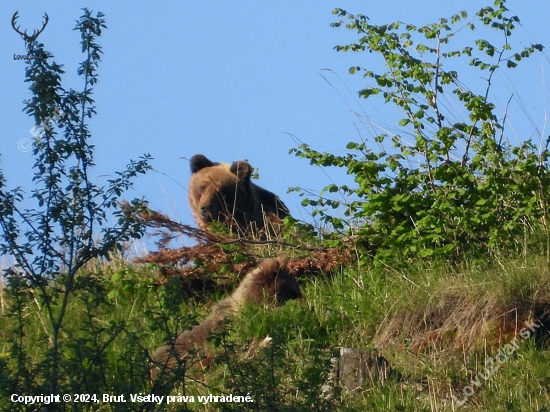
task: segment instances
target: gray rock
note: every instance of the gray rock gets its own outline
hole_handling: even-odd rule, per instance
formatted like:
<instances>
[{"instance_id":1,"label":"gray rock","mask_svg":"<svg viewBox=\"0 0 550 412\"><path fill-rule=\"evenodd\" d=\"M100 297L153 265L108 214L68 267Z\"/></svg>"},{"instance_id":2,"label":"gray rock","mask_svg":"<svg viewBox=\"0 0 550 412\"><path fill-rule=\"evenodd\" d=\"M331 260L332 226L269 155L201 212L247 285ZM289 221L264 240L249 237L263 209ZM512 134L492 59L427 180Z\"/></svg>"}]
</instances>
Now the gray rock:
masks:
<instances>
[{"instance_id":1,"label":"gray rock","mask_svg":"<svg viewBox=\"0 0 550 412\"><path fill-rule=\"evenodd\" d=\"M335 396L336 392L343 390L354 391L369 386L373 386L378 383L384 384L390 371L390 367L388 361L375 350L366 353L350 348L340 348L338 357L334 357L332 360L333 367L328 379L327 383L323 386L322 390L329 398Z\"/></svg>"}]
</instances>

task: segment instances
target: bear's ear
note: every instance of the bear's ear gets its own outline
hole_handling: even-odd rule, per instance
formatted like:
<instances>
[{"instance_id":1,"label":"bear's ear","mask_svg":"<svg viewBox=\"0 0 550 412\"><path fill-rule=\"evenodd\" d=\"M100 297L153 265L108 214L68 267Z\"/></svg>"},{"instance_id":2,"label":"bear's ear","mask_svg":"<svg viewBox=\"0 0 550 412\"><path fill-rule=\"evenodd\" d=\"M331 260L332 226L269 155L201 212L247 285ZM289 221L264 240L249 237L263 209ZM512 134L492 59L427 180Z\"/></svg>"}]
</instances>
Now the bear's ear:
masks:
<instances>
[{"instance_id":1,"label":"bear's ear","mask_svg":"<svg viewBox=\"0 0 550 412\"><path fill-rule=\"evenodd\" d=\"M206 167L210 167L216 165L202 154L195 154L190 160L190 165L192 174L193 174L202 169Z\"/></svg>"},{"instance_id":2,"label":"bear's ear","mask_svg":"<svg viewBox=\"0 0 550 412\"><path fill-rule=\"evenodd\" d=\"M230 169L231 173L235 174L238 178L239 180L248 181L250 180L252 173L252 168L250 164L246 161L236 161L231 165Z\"/></svg>"}]
</instances>

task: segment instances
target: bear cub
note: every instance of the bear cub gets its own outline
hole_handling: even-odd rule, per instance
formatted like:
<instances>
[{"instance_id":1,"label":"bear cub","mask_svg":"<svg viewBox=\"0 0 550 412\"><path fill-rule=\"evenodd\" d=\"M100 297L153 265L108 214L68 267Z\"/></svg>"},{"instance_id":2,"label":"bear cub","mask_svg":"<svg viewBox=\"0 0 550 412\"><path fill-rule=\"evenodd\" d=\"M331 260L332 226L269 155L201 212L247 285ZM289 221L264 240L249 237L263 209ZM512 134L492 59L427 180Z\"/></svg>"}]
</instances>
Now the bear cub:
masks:
<instances>
[{"instance_id":1,"label":"bear cub","mask_svg":"<svg viewBox=\"0 0 550 412\"><path fill-rule=\"evenodd\" d=\"M221 222L227 225L232 232L240 235L263 234L270 231L284 218L290 215L289 210L275 194L258 186L251 181L253 167L246 161L237 161L231 164L213 162L201 154L196 154L191 158L190 163L192 173L188 190L188 199L194 217L201 229L206 230L211 222Z\"/></svg>"}]
</instances>

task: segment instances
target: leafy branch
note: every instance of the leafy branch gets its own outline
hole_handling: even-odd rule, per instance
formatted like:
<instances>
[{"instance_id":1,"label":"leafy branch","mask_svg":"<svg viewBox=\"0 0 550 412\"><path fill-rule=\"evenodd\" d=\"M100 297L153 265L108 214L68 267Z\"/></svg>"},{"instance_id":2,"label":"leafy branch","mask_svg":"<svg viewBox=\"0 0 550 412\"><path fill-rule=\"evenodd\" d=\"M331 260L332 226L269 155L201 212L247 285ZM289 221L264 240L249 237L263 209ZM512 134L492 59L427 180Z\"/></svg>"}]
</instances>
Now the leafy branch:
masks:
<instances>
[{"instance_id":1,"label":"leafy branch","mask_svg":"<svg viewBox=\"0 0 550 412\"><path fill-rule=\"evenodd\" d=\"M541 44L532 44L515 53L510 39L519 20L517 16L508 17L505 1L496 0L493 7L484 7L465 23L469 13L463 11L438 22L419 27L401 22L379 25L370 24L368 16L335 9L333 13L343 19L333 23L332 27L344 27L359 34L357 42L334 46L340 52L366 52L379 56L386 68L382 73L352 65L350 74L362 74L369 84L357 93L365 99L382 98L384 102L405 114L398 124L403 133L414 136L414 142L408 143L399 135L380 134L371 138L381 149L374 152L367 140L347 143L348 153L341 156L317 152L304 143L291 152L310 161L313 165L343 167L355 179L356 187L329 185L322 192L345 192L349 201L305 197L301 204L314 207L314 213L340 233L345 226L357 241L357 247L364 259L374 258L376 262L420 256L455 258L466 252L479 256L501 247L515 247L516 239L521 238L526 228L540 228L548 211L534 208L535 204L548 204L546 191L541 189L549 185L548 153L545 148L538 149L529 139L517 146L503 145L504 123L495 113L496 107L489 99L496 71L515 68L520 61L543 49ZM483 90L478 93L467 88L461 80L465 75L461 72L445 69L464 56L473 70L488 71ZM455 49L450 48L464 29L476 31L475 20L500 35L501 42L494 44L484 39L475 40L474 45ZM441 101L454 95L469 117L467 122L452 121L456 116ZM333 216L330 210L342 210L345 219ZM392 147L384 147L388 139Z\"/></svg>"},{"instance_id":2,"label":"leafy branch","mask_svg":"<svg viewBox=\"0 0 550 412\"><path fill-rule=\"evenodd\" d=\"M64 72L61 65L52 60L53 55L43 50L43 44L36 44L34 57L26 69L26 79L33 96L25 102L25 112L33 117L37 125L46 124L53 115L61 110L62 115L58 116L57 127L46 127L33 144L32 152L35 158L33 182L35 186L29 198L38 206L34 209L22 209L19 205L25 200L21 189L6 190L4 176L0 172L0 252L15 257L15 265L5 273L11 285L29 292L46 311L50 346L50 357L44 361L46 374L42 376L50 385L44 389L56 394L59 383L59 372L62 349L61 334L66 319L68 306L75 292L90 282L78 272L89 261L98 257L107 258L112 251L123 247L124 242L142 236L145 226L136 216L144 206L143 200L135 199L124 208L119 208L120 196L132 186L132 179L150 169L151 156L145 155L137 161L132 161L123 172L117 172L118 177L109 181L108 187L100 187L91 181L88 171L95 166L93 156L94 149L87 121L96 114L93 97L93 87L98 81L98 69L102 53L101 46L95 41L106 27L103 13L98 12L94 17L89 9L83 9L84 13L76 23L75 30L80 33L82 51L86 56L77 71L84 84L82 91L66 90L62 85L61 78ZM106 226L106 220L111 216L119 219L114 226Z\"/></svg>"}]
</instances>

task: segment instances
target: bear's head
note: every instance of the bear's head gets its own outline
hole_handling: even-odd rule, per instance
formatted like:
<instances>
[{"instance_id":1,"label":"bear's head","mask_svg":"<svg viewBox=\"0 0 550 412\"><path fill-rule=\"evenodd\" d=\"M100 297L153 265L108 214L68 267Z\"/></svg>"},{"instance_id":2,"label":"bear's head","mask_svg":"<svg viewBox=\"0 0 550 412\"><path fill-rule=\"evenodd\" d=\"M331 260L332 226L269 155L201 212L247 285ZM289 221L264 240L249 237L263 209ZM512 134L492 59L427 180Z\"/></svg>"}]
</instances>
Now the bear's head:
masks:
<instances>
[{"instance_id":1,"label":"bear's head","mask_svg":"<svg viewBox=\"0 0 550 412\"><path fill-rule=\"evenodd\" d=\"M191 158L190 163L192 175L190 181L188 191L189 203L195 218L201 229L207 229L209 224L215 221L224 223L229 226L231 230L246 234L250 230L263 230L265 226L265 217L281 219L289 215L288 210L276 195L258 186L251 182L252 166L246 161L237 161L231 164L213 162L200 153Z\"/></svg>"}]
</instances>

